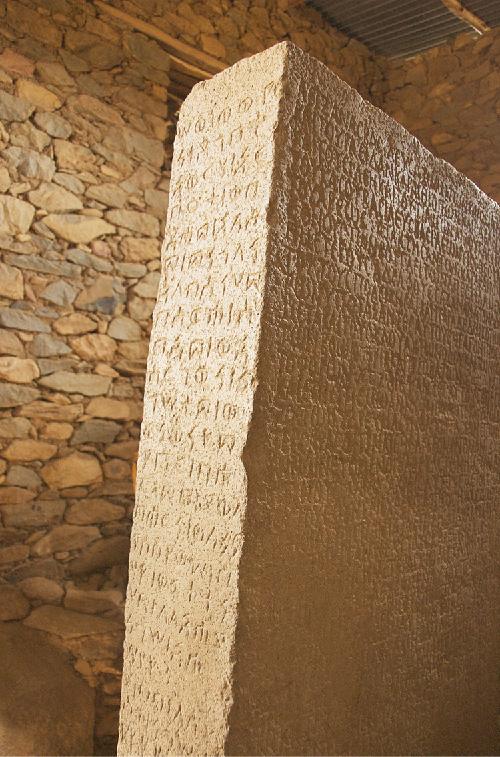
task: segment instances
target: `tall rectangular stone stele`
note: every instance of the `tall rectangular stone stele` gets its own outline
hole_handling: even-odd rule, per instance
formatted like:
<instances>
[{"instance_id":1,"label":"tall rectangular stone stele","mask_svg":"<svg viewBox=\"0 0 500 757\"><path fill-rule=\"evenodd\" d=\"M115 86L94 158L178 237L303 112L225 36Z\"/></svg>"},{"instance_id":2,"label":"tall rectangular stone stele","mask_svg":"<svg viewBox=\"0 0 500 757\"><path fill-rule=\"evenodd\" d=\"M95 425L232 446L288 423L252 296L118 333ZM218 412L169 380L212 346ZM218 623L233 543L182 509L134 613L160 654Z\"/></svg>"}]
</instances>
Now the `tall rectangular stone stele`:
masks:
<instances>
[{"instance_id":1,"label":"tall rectangular stone stele","mask_svg":"<svg viewBox=\"0 0 500 757\"><path fill-rule=\"evenodd\" d=\"M495 433L498 422L495 351L499 208L464 177L426 151L419 142L321 65L290 44L281 44L196 86L182 107L175 149L161 283L150 348L131 554L119 753L123 755L209 754L485 754L495 750Z\"/></svg>"}]
</instances>

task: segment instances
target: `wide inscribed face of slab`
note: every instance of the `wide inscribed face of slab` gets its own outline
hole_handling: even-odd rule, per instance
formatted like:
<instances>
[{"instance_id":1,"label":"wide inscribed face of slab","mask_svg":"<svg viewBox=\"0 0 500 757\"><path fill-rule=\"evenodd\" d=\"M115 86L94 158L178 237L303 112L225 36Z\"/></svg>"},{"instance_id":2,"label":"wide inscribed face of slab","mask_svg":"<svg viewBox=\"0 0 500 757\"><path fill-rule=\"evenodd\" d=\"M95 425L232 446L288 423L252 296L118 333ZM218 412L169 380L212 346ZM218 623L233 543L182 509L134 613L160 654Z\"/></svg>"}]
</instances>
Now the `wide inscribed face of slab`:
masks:
<instances>
[{"instance_id":1,"label":"wide inscribed face of slab","mask_svg":"<svg viewBox=\"0 0 500 757\"><path fill-rule=\"evenodd\" d=\"M493 753L495 748L495 434L498 401L494 347L499 211L472 183L434 157L400 127L367 103L323 66L290 45L280 45L198 86L183 107L174 159L171 206L163 262L164 270L150 351L128 602L120 754L296 754Z\"/></svg>"}]
</instances>

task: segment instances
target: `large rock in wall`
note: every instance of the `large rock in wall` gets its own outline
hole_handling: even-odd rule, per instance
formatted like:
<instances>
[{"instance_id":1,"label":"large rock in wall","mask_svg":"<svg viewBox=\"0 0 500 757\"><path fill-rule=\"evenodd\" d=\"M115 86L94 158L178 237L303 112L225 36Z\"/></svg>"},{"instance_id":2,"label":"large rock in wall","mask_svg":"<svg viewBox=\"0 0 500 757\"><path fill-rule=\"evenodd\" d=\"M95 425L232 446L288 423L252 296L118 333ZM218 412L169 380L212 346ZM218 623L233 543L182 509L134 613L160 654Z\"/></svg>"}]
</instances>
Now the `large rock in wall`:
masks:
<instances>
[{"instance_id":1,"label":"large rock in wall","mask_svg":"<svg viewBox=\"0 0 500 757\"><path fill-rule=\"evenodd\" d=\"M494 365L499 208L453 168L431 156L420 143L314 60L287 43L245 61L194 89L181 110L174 160L162 275L150 347L128 591L119 754L489 754L495 749L495 412L498 402Z\"/></svg>"}]
</instances>

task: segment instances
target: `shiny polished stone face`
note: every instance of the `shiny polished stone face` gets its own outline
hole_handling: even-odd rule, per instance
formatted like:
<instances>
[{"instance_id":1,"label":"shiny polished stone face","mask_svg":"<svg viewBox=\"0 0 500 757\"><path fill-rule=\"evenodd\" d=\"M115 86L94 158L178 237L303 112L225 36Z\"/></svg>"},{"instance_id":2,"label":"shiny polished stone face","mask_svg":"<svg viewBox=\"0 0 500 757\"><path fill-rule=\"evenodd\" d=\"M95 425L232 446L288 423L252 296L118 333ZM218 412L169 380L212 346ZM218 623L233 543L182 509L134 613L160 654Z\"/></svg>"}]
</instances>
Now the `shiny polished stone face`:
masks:
<instances>
[{"instance_id":1,"label":"shiny polished stone face","mask_svg":"<svg viewBox=\"0 0 500 757\"><path fill-rule=\"evenodd\" d=\"M494 749L495 704L494 529L494 334L499 208L453 168L431 156L420 143L317 62L287 43L240 63L194 89L182 108L174 158L162 273L150 347L130 568L119 754L303 754L486 753Z\"/></svg>"}]
</instances>

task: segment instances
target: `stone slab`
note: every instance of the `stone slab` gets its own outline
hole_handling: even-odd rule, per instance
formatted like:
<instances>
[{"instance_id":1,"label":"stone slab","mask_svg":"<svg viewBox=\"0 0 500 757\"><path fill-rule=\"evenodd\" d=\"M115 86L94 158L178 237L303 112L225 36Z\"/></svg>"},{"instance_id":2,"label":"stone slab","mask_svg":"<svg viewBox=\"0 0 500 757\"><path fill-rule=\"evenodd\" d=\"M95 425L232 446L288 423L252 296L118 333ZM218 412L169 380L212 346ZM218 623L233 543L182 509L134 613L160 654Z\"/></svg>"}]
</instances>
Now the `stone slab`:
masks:
<instances>
[{"instance_id":1,"label":"stone slab","mask_svg":"<svg viewBox=\"0 0 500 757\"><path fill-rule=\"evenodd\" d=\"M494 452L496 406L494 334L497 323L499 208L473 185L317 62L287 43L238 64L194 88L181 109L173 164L163 265L149 355L130 565L119 754L487 754L495 750L496 641Z\"/></svg>"}]
</instances>

